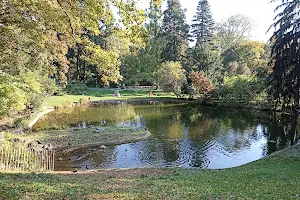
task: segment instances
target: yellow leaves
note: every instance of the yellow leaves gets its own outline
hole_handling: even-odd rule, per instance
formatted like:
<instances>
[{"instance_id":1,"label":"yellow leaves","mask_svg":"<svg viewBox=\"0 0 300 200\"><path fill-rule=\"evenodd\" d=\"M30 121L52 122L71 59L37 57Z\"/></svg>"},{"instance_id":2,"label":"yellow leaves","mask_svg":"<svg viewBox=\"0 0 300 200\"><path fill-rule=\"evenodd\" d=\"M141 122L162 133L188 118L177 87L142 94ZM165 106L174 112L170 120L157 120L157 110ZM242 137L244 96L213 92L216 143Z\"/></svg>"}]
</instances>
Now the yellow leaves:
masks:
<instances>
[{"instance_id":1,"label":"yellow leaves","mask_svg":"<svg viewBox=\"0 0 300 200\"><path fill-rule=\"evenodd\" d=\"M161 8L163 1L164 0L152 0L153 3L156 8Z\"/></svg>"},{"instance_id":2,"label":"yellow leaves","mask_svg":"<svg viewBox=\"0 0 300 200\"><path fill-rule=\"evenodd\" d=\"M101 80L103 81L105 85L109 85L110 81L116 83L120 80L122 80L122 75L121 77L119 68L121 63L120 62L118 53L112 50L105 50L100 47L102 46L97 45L86 38L86 39L82 40L85 44L85 49L86 55L81 57L84 59L90 64L95 65L97 69L101 76Z\"/></svg>"},{"instance_id":3,"label":"yellow leaves","mask_svg":"<svg viewBox=\"0 0 300 200\"><path fill-rule=\"evenodd\" d=\"M21 83L15 78L7 74L3 73L0 72L0 115L1 115L12 109L19 111L25 108L25 103L26 105L27 100L25 92L21 89L22 87L22 83Z\"/></svg>"},{"instance_id":4,"label":"yellow leaves","mask_svg":"<svg viewBox=\"0 0 300 200\"><path fill-rule=\"evenodd\" d=\"M179 62L165 62L158 71L159 81L163 88L167 90L174 91L179 91L182 85L186 80L185 75L185 70L184 70Z\"/></svg>"}]
</instances>

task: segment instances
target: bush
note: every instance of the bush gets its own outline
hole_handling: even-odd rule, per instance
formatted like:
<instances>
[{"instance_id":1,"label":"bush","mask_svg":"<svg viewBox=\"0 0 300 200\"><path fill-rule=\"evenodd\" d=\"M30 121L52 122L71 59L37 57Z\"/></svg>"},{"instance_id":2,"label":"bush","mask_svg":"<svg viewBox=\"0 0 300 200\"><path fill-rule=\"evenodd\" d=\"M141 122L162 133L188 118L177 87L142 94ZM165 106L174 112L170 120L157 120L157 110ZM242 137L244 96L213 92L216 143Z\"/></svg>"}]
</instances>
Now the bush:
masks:
<instances>
[{"instance_id":1,"label":"bush","mask_svg":"<svg viewBox=\"0 0 300 200\"><path fill-rule=\"evenodd\" d=\"M190 77L192 81L194 87L197 94L200 95L200 96L209 94L214 88L214 87L211 81L207 78L203 72L191 72Z\"/></svg>"},{"instance_id":2,"label":"bush","mask_svg":"<svg viewBox=\"0 0 300 200\"><path fill-rule=\"evenodd\" d=\"M26 126L27 122L25 119L21 118L16 118L13 123L13 126L16 128L24 128Z\"/></svg>"},{"instance_id":3,"label":"bush","mask_svg":"<svg viewBox=\"0 0 300 200\"><path fill-rule=\"evenodd\" d=\"M185 72L185 70L184 70L179 62L165 62L167 63L163 63L161 67L158 71L158 75L160 86L166 91L172 91L176 93L180 93L181 92L181 88L186 81Z\"/></svg>"},{"instance_id":4,"label":"bush","mask_svg":"<svg viewBox=\"0 0 300 200\"><path fill-rule=\"evenodd\" d=\"M230 77L226 77L224 78L224 82L222 86L215 90L212 96L215 98L225 101L237 101L248 102L254 99L259 92L256 88L259 88L257 87L255 78L251 78L243 75L239 75L239 76Z\"/></svg>"},{"instance_id":5,"label":"bush","mask_svg":"<svg viewBox=\"0 0 300 200\"><path fill-rule=\"evenodd\" d=\"M86 84L68 84L65 89L66 92L70 94L81 95L82 95L88 91L88 88Z\"/></svg>"}]
</instances>

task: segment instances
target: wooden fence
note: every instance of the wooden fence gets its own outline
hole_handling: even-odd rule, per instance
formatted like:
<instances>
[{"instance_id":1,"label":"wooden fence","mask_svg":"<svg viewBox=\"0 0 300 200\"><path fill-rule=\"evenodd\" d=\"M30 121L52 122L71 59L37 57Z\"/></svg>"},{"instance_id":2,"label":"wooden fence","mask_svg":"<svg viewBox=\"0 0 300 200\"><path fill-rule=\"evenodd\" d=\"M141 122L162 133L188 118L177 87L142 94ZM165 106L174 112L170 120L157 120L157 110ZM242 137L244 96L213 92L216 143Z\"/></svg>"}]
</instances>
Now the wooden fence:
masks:
<instances>
[{"instance_id":1,"label":"wooden fence","mask_svg":"<svg viewBox=\"0 0 300 200\"><path fill-rule=\"evenodd\" d=\"M7 145L0 147L0 170L12 171L16 170L17 171L47 171L54 170L55 152L50 150L44 150L27 149L23 147L11 145Z\"/></svg>"}]
</instances>

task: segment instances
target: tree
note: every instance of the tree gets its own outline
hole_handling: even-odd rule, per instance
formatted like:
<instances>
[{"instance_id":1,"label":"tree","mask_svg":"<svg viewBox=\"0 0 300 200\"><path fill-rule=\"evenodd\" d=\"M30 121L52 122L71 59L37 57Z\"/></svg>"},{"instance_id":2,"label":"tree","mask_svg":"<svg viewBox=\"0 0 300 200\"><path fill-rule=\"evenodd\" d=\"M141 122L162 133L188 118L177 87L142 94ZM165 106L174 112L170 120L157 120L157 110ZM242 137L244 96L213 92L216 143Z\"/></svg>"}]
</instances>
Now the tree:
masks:
<instances>
[{"instance_id":1,"label":"tree","mask_svg":"<svg viewBox=\"0 0 300 200\"><path fill-rule=\"evenodd\" d=\"M190 77L198 95L200 95L200 96L209 94L214 88L214 87L211 81L207 78L203 72L192 72L190 75Z\"/></svg>"},{"instance_id":2,"label":"tree","mask_svg":"<svg viewBox=\"0 0 300 200\"><path fill-rule=\"evenodd\" d=\"M235 46L228 49L222 54L224 67L229 74L230 75L246 75L250 76L253 72L257 71L259 68L263 68L267 67L268 61L268 53L266 50L266 46L264 43L256 41L250 40L241 43Z\"/></svg>"},{"instance_id":3,"label":"tree","mask_svg":"<svg viewBox=\"0 0 300 200\"><path fill-rule=\"evenodd\" d=\"M2 116L8 113L12 110L19 111L25 109L27 101L26 97L26 93L22 90L23 84L18 82L15 77L11 76L8 74L4 73L0 73L0 116Z\"/></svg>"},{"instance_id":4,"label":"tree","mask_svg":"<svg viewBox=\"0 0 300 200\"><path fill-rule=\"evenodd\" d=\"M162 1L150 1L150 7L148 11L149 23L145 25L149 34L149 41L145 48L140 50L137 54L132 54L124 57L122 64L122 73L124 76L124 82L127 84L131 84L135 85L142 84L157 84L157 78L155 74L158 68L162 64L161 58L163 38L161 36L161 20L162 16L161 7Z\"/></svg>"},{"instance_id":5,"label":"tree","mask_svg":"<svg viewBox=\"0 0 300 200\"><path fill-rule=\"evenodd\" d=\"M146 25L150 39L151 40L157 38L159 35L161 30L162 20L162 12L161 8L162 4L162 1L155 1L151 0L150 2L150 6L148 10L148 13L149 23Z\"/></svg>"},{"instance_id":6,"label":"tree","mask_svg":"<svg viewBox=\"0 0 300 200\"><path fill-rule=\"evenodd\" d=\"M142 84L147 84L156 85L158 81L156 73L159 67L161 66L162 62L160 58L160 57L162 50L162 46L161 42L162 38L155 38L157 39L152 39L145 49L141 50L137 55L133 54L129 55L123 59L122 68L122 72L124 76L124 80L126 84L131 84L135 85Z\"/></svg>"},{"instance_id":7,"label":"tree","mask_svg":"<svg viewBox=\"0 0 300 200\"><path fill-rule=\"evenodd\" d=\"M162 59L165 61L182 61L182 57L185 56L188 44L188 40L189 26L186 21L185 11L181 7L179 0L167 0L167 8L164 12L164 16L162 28L162 33L164 40L164 45L162 53Z\"/></svg>"},{"instance_id":8,"label":"tree","mask_svg":"<svg viewBox=\"0 0 300 200\"><path fill-rule=\"evenodd\" d=\"M203 45L207 43L211 43L212 41L214 29L214 20L213 20L210 6L207 0L200 0L197 7L197 11L195 16L194 17L193 22L191 26L191 32L192 36L196 39L196 46L199 45Z\"/></svg>"},{"instance_id":9,"label":"tree","mask_svg":"<svg viewBox=\"0 0 300 200\"><path fill-rule=\"evenodd\" d=\"M284 0L276 7L275 11L281 10L276 16L274 24L272 25L275 29L275 30L271 39L273 43L272 50L271 62L273 69L271 76L271 82L272 88L271 93L277 101L276 105L281 99L283 109L291 103L293 103L295 108L299 109L299 102L300 98L299 94L300 84L300 48L299 44L300 34L299 24L300 20L299 13L300 0ZM271 2L276 2L275 0Z\"/></svg>"},{"instance_id":10,"label":"tree","mask_svg":"<svg viewBox=\"0 0 300 200\"><path fill-rule=\"evenodd\" d=\"M230 48L231 48L237 45L246 39L248 39L251 35L251 33L253 29L253 23L252 19L246 16L239 14L230 17L224 22L217 24L217 37L219 41L220 49L223 52Z\"/></svg>"},{"instance_id":11,"label":"tree","mask_svg":"<svg viewBox=\"0 0 300 200\"><path fill-rule=\"evenodd\" d=\"M159 81L160 85L164 90L169 91L174 91L175 93L179 93L181 92L181 88L186 80L185 74L185 70L184 70L179 62L171 62L173 61L169 62L163 63L159 70L158 69L157 76L159 77Z\"/></svg>"},{"instance_id":12,"label":"tree","mask_svg":"<svg viewBox=\"0 0 300 200\"><path fill-rule=\"evenodd\" d=\"M24 101L27 108L31 108L36 107L36 102L44 97L46 92L50 92L49 85L54 86L50 82L49 78L53 78L64 87L71 76L70 66L76 62L75 66L79 68L74 70L77 77L82 76L80 79L86 81L87 74L89 66L99 74L104 84L108 84L111 82L116 82L121 79L119 67L120 63L119 58L122 53L114 48L106 48L109 39L108 35L104 36L102 33L108 30L107 27L101 29L101 24L109 25L113 17L112 13L112 9L119 11L117 23L113 23L113 34L119 38L128 38L132 52L145 47L147 39L147 31L143 25L145 20L144 12L136 7L134 0L129 0L125 2L108 0L109 1L89 0L85 1L73 0L66 1L62 0L22 1L13 0L2 2L0 21L0 70L4 77L13 76L12 83L8 84L5 81L4 84L13 91L21 90L29 95ZM11 110L19 111L20 106L13 103L8 104L17 106L4 106L2 113L6 114ZM7 95L5 102L14 102L14 95ZM73 56L65 57L71 48ZM22 83L23 87L19 87L18 83Z\"/></svg>"},{"instance_id":13,"label":"tree","mask_svg":"<svg viewBox=\"0 0 300 200\"><path fill-rule=\"evenodd\" d=\"M238 76L228 77L224 77L224 82L221 87L217 88L212 95L213 97L229 103L238 102L251 102L249 101L254 100L262 93L260 86L259 88L259 83L255 77L249 77L242 75L236 75Z\"/></svg>"},{"instance_id":14,"label":"tree","mask_svg":"<svg viewBox=\"0 0 300 200\"><path fill-rule=\"evenodd\" d=\"M220 53L211 45L207 44L203 44L205 45L196 45L195 47L191 48L188 55L189 61L189 66L193 66L193 70L200 71L204 71L207 76L214 84L214 85L218 85L222 80L222 66Z\"/></svg>"}]
</instances>

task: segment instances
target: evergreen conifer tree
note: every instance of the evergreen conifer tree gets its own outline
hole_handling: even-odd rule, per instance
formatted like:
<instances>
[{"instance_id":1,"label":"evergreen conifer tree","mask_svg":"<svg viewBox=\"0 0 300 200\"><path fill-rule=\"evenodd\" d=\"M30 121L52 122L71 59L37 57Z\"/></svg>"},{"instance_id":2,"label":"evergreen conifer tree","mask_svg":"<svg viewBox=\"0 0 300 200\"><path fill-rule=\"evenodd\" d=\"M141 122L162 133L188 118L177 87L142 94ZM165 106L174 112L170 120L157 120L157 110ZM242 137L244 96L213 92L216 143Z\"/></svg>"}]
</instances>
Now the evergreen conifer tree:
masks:
<instances>
[{"instance_id":1,"label":"evergreen conifer tree","mask_svg":"<svg viewBox=\"0 0 300 200\"><path fill-rule=\"evenodd\" d=\"M196 39L196 45L202 45L211 42L213 37L214 25L214 21L212 17L211 8L208 2L208 0L200 0L197 7L197 11L195 16L194 17L193 22L191 26L191 31L192 37Z\"/></svg>"},{"instance_id":2,"label":"evergreen conifer tree","mask_svg":"<svg viewBox=\"0 0 300 200\"><path fill-rule=\"evenodd\" d=\"M299 43L300 37L300 31L299 24L300 20L299 13L300 0L283 0L279 6L274 11L282 10L275 18L275 22L272 26L276 29L271 39L273 40L272 55L272 62L273 68L271 76L272 84L271 90L276 100L281 100L283 108L288 104L293 103L295 108L300 108L299 104L300 98L299 90L300 88L300 47ZM276 0L271 1L275 2Z\"/></svg>"},{"instance_id":3,"label":"evergreen conifer tree","mask_svg":"<svg viewBox=\"0 0 300 200\"><path fill-rule=\"evenodd\" d=\"M182 9L179 0L167 0L167 8L164 12L164 16L162 28L162 34L164 38L164 47L162 53L162 57L164 61L182 61L182 56L186 54L188 44L188 40L189 26L186 22L185 10Z\"/></svg>"}]
</instances>

